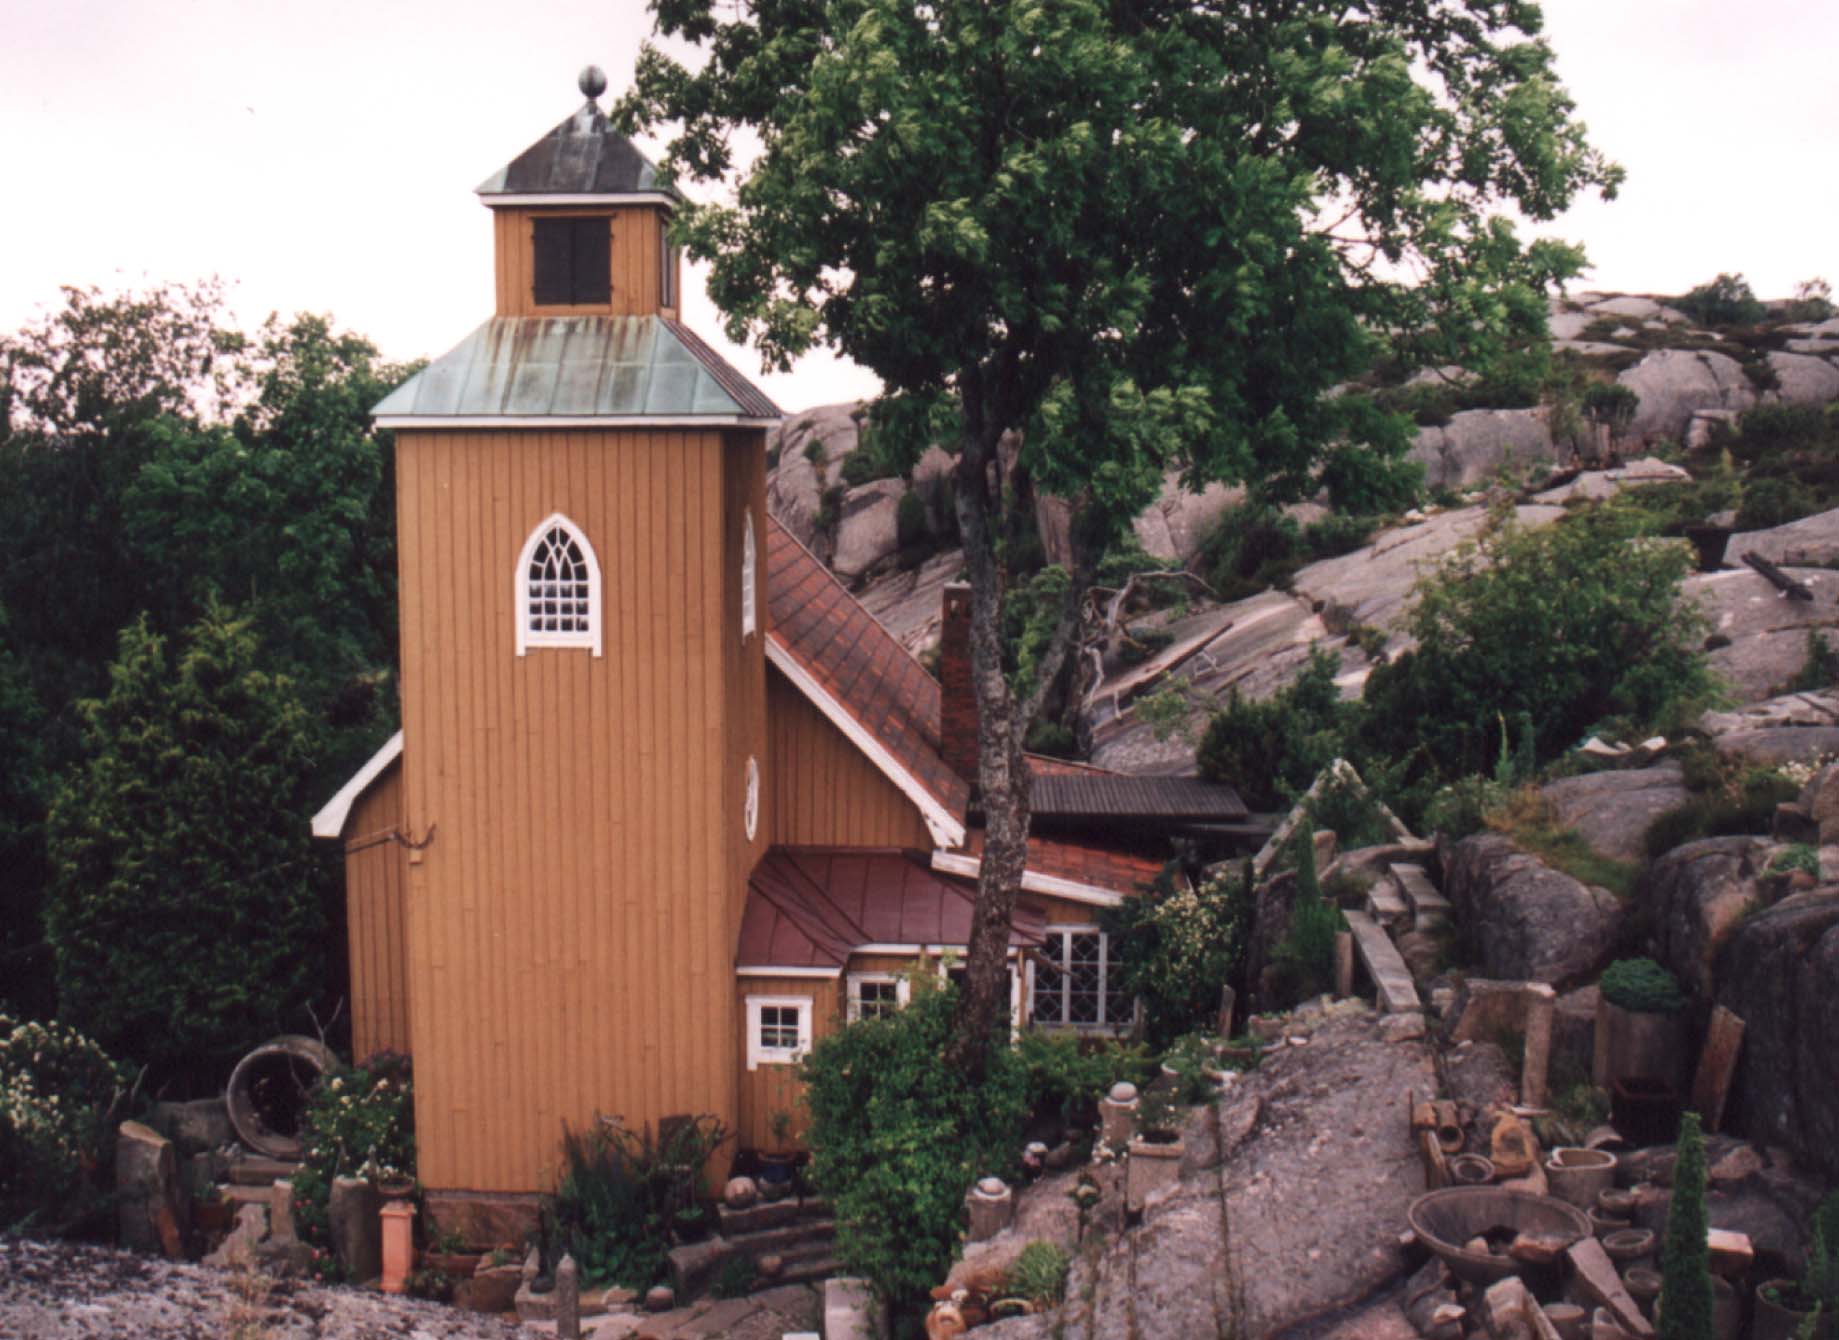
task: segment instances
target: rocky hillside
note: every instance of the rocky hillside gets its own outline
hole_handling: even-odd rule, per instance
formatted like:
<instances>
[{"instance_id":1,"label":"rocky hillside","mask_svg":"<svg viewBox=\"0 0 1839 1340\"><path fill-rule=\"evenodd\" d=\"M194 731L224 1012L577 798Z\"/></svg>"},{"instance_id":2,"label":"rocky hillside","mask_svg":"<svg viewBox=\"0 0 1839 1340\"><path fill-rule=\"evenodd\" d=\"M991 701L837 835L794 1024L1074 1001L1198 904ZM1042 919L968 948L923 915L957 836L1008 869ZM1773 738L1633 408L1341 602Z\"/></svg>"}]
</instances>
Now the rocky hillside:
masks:
<instances>
[{"instance_id":1,"label":"rocky hillside","mask_svg":"<svg viewBox=\"0 0 1839 1340\"><path fill-rule=\"evenodd\" d=\"M1554 401L1517 408L1464 408L1503 395L1453 368L1425 372L1379 392L1421 423L1413 455L1425 466L1428 503L1387 523L1362 546L1286 569L1268 589L1223 603L1200 601L1143 619L1157 654L1109 655L1106 681L1090 694L1081 723L1095 762L1128 771L1182 773L1194 769L1191 741L1158 737L1134 711L1135 701L1176 667L1202 691L1264 697L1289 683L1317 646L1339 653L1343 692L1357 695L1372 656L1394 650L1413 584L1425 568L1476 534L1485 517L1482 490L1513 487L1523 525L1548 523L1577 501L1647 484L1683 484L1721 463L1717 449L1744 413L1762 405L1822 405L1839 399L1839 318L1807 323L1772 317L1751 325L1704 329L1661 300L1633 295L1581 294L1554 302L1550 320L1556 370L1546 381L1570 388ZM908 481L864 455L858 405L827 406L789 417L772 447L769 500L776 515L856 589L870 609L918 654L935 644L941 589L961 567L951 536L946 452L930 450ZM1803 664L1807 628L1833 622L1827 600L1784 607L1763 579L1734 563L1743 551L1817 566L1839 552L1839 512L1778 525L1750 525L1730 542L1731 568L1691 580L1716 627L1713 667L1732 684L1739 704L1765 699ZM1214 487L1199 495L1182 492L1172 477L1161 499L1136 520L1136 536L1146 555L1211 575L1221 529L1243 525L1243 490ZM1839 505L1839 490L1780 472L1755 486L1739 523ZM1063 522L1052 499L1036 508L1046 558L1054 557ZM1597 408L1591 388L1625 388L1620 417ZM1314 504L1288 510L1302 524L1321 519L1325 510Z\"/></svg>"}]
</instances>

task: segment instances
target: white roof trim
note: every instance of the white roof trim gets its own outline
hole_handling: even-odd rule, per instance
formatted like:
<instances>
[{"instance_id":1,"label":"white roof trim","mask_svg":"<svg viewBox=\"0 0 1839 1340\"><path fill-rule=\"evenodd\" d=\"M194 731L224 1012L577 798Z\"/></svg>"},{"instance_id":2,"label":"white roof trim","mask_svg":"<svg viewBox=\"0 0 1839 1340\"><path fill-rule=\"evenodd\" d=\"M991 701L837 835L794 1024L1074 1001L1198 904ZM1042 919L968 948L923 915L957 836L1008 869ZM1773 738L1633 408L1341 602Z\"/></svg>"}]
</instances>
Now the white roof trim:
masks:
<instances>
[{"instance_id":1,"label":"white roof trim","mask_svg":"<svg viewBox=\"0 0 1839 1340\"><path fill-rule=\"evenodd\" d=\"M678 198L664 192L652 191L617 193L492 193L478 191L481 202L491 208L544 206L587 207L614 204L655 204L674 210L682 203Z\"/></svg>"},{"instance_id":2,"label":"white roof trim","mask_svg":"<svg viewBox=\"0 0 1839 1340\"><path fill-rule=\"evenodd\" d=\"M836 979L842 975L844 969L805 966L801 967L781 967L750 965L735 968L736 977Z\"/></svg>"},{"instance_id":3,"label":"white roof trim","mask_svg":"<svg viewBox=\"0 0 1839 1340\"><path fill-rule=\"evenodd\" d=\"M402 754L404 739L402 730L398 730L390 738L311 819L311 833L314 838L336 839L341 836L350 811L357 800L376 778Z\"/></svg>"},{"instance_id":4,"label":"white roof trim","mask_svg":"<svg viewBox=\"0 0 1839 1340\"><path fill-rule=\"evenodd\" d=\"M1020 887L1025 891L1103 907L1114 907L1123 904L1125 895L1093 885L1025 870ZM981 862L977 856L935 849L931 859L932 868L943 873L975 878L980 874Z\"/></svg>"},{"instance_id":5,"label":"white roof trim","mask_svg":"<svg viewBox=\"0 0 1839 1340\"><path fill-rule=\"evenodd\" d=\"M376 427L393 430L414 429L495 429L518 428L547 429L589 427L631 428L646 427L702 428L739 427L771 428L781 423L781 418L751 417L737 414L677 415L450 415L383 414L373 418Z\"/></svg>"},{"instance_id":6,"label":"white roof trim","mask_svg":"<svg viewBox=\"0 0 1839 1340\"><path fill-rule=\"evenodd\" d=\"M792 682L920 811L933 840L940 847L955 847L964 841L964 826L850 713L797 660L777 635L769 631L764 644L768 661Z\"/></svg>"}]
</instances>

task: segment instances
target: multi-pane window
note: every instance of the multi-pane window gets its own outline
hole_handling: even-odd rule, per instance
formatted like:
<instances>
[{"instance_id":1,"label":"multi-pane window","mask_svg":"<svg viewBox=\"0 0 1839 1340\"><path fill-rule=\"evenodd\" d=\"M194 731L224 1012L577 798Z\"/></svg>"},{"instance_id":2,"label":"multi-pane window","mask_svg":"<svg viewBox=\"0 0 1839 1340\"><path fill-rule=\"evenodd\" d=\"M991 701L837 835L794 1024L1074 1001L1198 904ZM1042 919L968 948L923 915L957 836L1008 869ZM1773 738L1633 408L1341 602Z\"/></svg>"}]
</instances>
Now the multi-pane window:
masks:
<instances>
[{"instance_id":1,"label":"multi-pane window","mask_svg":"<svg viewBox=\"0 0 1839 1340\"><path fill-rule=\"evenodd\" d=\"M794 1062L811 1048L811 1002L808 998L788 997L751 997L747 998L747 1060L750 1071L762 1064L785 1064Z\"/></svg>"},{"instance_id":2,"label":"multi-pane window","mask_svg":"<svg viewBox=\"0 0 1839 1340\"><path fill-rule=\"evenodd\" d=\"M852 975L849 979L849 1016L851 1020L885 1017L898 1011L906 1000L905 983L891 975Z\"/></svg>"},{"instance_id":3,"label":"multi-pane window","mask_svg":"<svg viewBox=\"0 0 1839 1340\"><path fill-rule=\"evenodd\" d=\"M516 589L518 610L517 649L520 654L535 646L590 646L597 656L600 652L599 603L599 573L593 552L584 535L566 518L557 513L540 524L528 539L518 562Z\"/></svg>"},{"instance_id":4,"label":"multi-pane window","mask_svg":"<svg viewBox=\"0 0 1839 1340\"><path fill-rule=\"evenodd\" d=\"M610 300L611 221L607 216L585 217L536 218L533 222L533 301L538 306L607 304Z\"/></svg>"},{"instance_id":5,"label":"multi-pane window","mask_svg":"<svg viewBox=\"0 0 1839 1340\"><path fill-rule=\"evenodd\" d=\"M794 1006L774 1006L768 1005L761 1008L758 1037L760 1048L764 1051L792 1051L798 1048L802 1008Z\"/></svg>"},{"instance_id":6,"label":"multi-pane window","mask_svg":"<svg viewBox=\"0 0 1839 1340\"><path fill-rule=\"evenodd\" d=\"M1134 1016L1134 1003L1122 986L1121 976L1110 954L1109 936L1095 929L1050 928L1034 965L1032 980L1031 1016L1035 1024L1050 1027L1111 1028L1127 1025Z\"/></svg>"}]
</instances>

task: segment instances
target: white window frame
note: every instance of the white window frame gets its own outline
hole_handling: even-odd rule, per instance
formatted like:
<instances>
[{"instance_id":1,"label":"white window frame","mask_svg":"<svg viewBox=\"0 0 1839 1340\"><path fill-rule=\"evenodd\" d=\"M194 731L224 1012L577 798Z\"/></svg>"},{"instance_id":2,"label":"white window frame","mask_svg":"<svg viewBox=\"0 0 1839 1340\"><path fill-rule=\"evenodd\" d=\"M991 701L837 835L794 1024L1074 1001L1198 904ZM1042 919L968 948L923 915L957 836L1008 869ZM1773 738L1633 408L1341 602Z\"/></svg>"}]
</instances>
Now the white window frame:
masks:
<instances>
[{"instance_id":1,"label":"white window frame","mask_svg":"<svg viewBox=\"0 0 1839 1340\"><path fill-rule=\"evenodd\" d=\"M745 763L744 776L743 820L746 841L751 842L755 839L758 828L759 810L760 772L757 757L749 756Z\"/></svg>"},{"instance_id":2,"label":"white window frame","mask_svg":"<svg viewBox=\"0 0 1839 1340\"><path fill-rule=\"evenodd\" d=\"M758 626L757 605L757 544L752 510L748 508L744 513L741 565L741 601L740 612L741 634L743 641L755 634Z\"/></svg>"},{"instance_id":3,"label":"white window frame","mask_svg":"<svg viewBox=\"0 0 1839 1340\"><path fill-rule=\"evenodd\" d=\"M1022 966L1016 949L1012 947L1007 951L1006 958L1011 990L1010 997L1012 1031L1019 1031L1022 1025L1022 1011L1024 999ZM967 946L937 945L928 947L926 951L934 960L934 970L941 982L948 982L950 967L968 967L968 950Z\"/></svg>"},{"instance_id":4,"label":"white window frame","mask_svg":"<svg viewBox=\"0 0 1839 1340\"><path fill-rule=\"evenodd\" d=\"M795 1065L812 1047L812 1026L815 1000L807 996L763 996L749 995L745 998L747 1038L747 1069L752 1072L762 1065ZM798 1008L798 1044L792 1048L764 1046L760 1040L762 1010L768 1008Z\"/></svg>"},{"instance_id":5,"label":"white window frame","mask_svg":"<svg viewBox=\"0 0 1839 1340\"><path fill-rule=\"evenodd\" d=\"M867 984L881 985L892 984L896 987L897 1008L905 1008L910 1000L910 982L905 976L887 972L863 972L847 974L847 1017L850 1022L856 1022L861 1018L862 996L861 988Z\"/></svg>"},{"instance_id":6,"label":"white window frame","mask_svg":"<svg viewBox=\"0 0 1839 1340\"><path fill-rule=\"evenodd\" d=\"M523 657L533 648L587 648L598 659L603 653L602 581L597 556L583 529L560 511L549 515L531 531L522 548L514 572L514 604L516 623L516 655ZM585 631L549 632L530 629L529 568L539 546L551 531L561 529L582 552L588 575L588 626Z\"/></svg>"},{"instance_id":7,"label":"white window frame","mask_svg":"<svg viewBox=\"0 0 1839 1340\"><path fill-rule=\"evenodd\" d=\"M1031 1026L1038 1028L1110 1035L1128 1031L1136 1021L1140 1004L1132 997L1128 1017L1117 1019L1104 1018L1093 1022L1075 1022L1067 1020L1067 993L1062 991L1061 1016L1056 1019L1044 1019L1037 1010L1036 974L1039 963L1031 957L1028 967L1027 997ZM1109 934L1093 923L1048 925L1044 932L1046 937L1063 937L1061 976L1066 978L1066 965L1070 964L1070 944L1063 940L1075 934L1094 934L1099 938L1100 958L1099 1010L1105 1011L1109 973L1114 964Z\"/></svg>"}]
</instances>

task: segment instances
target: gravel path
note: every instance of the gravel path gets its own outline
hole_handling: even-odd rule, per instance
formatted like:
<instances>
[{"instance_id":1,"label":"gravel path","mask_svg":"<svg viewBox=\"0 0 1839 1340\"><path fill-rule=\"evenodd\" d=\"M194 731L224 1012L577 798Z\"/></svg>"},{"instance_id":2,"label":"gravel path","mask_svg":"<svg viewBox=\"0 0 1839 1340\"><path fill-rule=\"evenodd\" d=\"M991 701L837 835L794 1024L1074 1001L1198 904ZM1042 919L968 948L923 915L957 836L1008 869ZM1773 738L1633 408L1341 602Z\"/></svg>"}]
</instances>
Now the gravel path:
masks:
<instances>
[{"instance_id":1,"label":"gravel path","mask_svg":"<svg viewBox=\"0 0 1839 1340\"><path fill-rule=\"evenodd\" d=\"M101 1247L0 1237L0 1340L284 1340L511 1340L531 1333L495 1319L417 1300L395 1298L363 1290L319 1286L166 1261Z\"/></svg>"}]
</instances>

